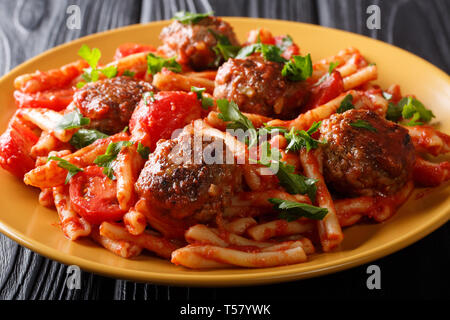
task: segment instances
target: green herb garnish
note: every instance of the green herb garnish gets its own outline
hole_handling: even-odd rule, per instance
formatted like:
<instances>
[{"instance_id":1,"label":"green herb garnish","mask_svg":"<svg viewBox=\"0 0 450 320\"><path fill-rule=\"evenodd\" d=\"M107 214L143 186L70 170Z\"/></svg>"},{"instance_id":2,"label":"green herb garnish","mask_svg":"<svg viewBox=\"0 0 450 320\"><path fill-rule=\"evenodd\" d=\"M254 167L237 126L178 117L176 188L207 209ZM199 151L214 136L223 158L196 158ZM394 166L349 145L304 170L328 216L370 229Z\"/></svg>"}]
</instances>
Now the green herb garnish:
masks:
<instances>
[{"instance_id":1,"label":"green herb garnish","mask_svg":"<svg viewBox=\"0 0 450 320\"><path fill-rule=\"evenodd\" d=\"M275 198L269 198L268 201L274 204L274 208L281 211L279 217L288 221L294 221L302 217L317 220L322 220L328 214L328 209L315 206L303 203Z\"/></svg>"},{"instance_id":2,"label":"green herb garnish","mask_svg":"<svg viewBox=\"0 0 450 320\"><path fill-rule=\"evenodd\" d=\"M359 119L354 122L352 122L349 124L353 127L357 128L361 128L374 132L378 131L376 129L366 121Z\"/></svg>"},{"instance_id":3,"label":"green herb garnish","mask_svg":"<svg viewBox=\"0 0 450 320\"><path fill-rule=\"evenodd\" d=\"M117 142L110 142L106 150L105 154L98 156L94 161L94 163L103 168L103 173L111 179L115 180L116 178L114 174L114 161L116 160L117 156L122 149L122 148L131 146L134 143L130 141L121 141Z\"/></svg>"},{"instance_id":4,"label":"green herb garnish","mask_svg":"<svg viewBox=\"0 0 450 320\"><path fill-rule=\"evenodd\" d=\"M282 70L282 75L292 81L304 81L312 75L312 63L311 58L309 53L304 57L297 55L293 56L293 59L285 64Z\"/></svg>"},{"instance_id":5,"label":"green herb garnish","mask_svg":"<svg viewBox=\"0 0 450 320\"><path fill-rule=\"evenodd\" d=\"M318 148L319 144L325 143L311 137L312 134L316 132L319 128L322 122L314 122L311 126L307 131L303 130L298 130L293 128L287 133L285 133L285 138L287 139L288 143L286 150L295 152L305 147L308 152L312 149Z\"/></svg>"},{"instance_id":6,"label":"green herb garnish","mask_svg":"<svg viewBox=\"0 0 450 320\"><path fill-rule=\"evenodd\" d=\"M150 152L150 148L145 146L140 142L138 144L137 151L141 156L144 160L147 160L149 156Z\"/></svg>"},{"instance_id":7,"label":"green herb garnish","mask_svg":"<svg viewBox=\"0 0 450 320\"><path fill-rule=\"evenodd\" d=\"M227 128L236 130L241 128L244 132L249 134L248 146L252 146L257 143L258 139L257 131L250 120L240 112L239 108L234 101L229 102L228 100L224 99L220 99L216 101L218 107L220 111L219 118L227 122Z\"/></svg>"},{"instance_id":8,"label":"green herb garnish","mask_svg":"<svg viewBox=\"0 0 450 320\"><path fill-rule=\"evenodd\" d=\"M355 107L352 102L353 101L353 97L351 94L347 94L341 102L339 108L335 111L338 113L343 113L347 111L355 108Z\"/></svg>"},{"instance_id":9,"label":"green herb garnish","mask_svg":"<svg viewBox=\"0 0 450 320\"><path fill-rule=\"evenodd\" d=\"M197 98L201 101L202 107L203 109L208 110L208 108L214 105L214 101L211 97L207 97L203 96L203 92L207 89L193 86L191 86L191 91L196 93L197 94Z\"/></svg>"},{"instance_id":10,"label":"green herb garnish","mask_svg":"<svg viewBox=\"0 0 450 320\"><path fill-rule=\"evenodd\" d=\"M402 118L406 120L407 119L411 119L411 121L402 123L409 126L419 125L430 122L435 116L432 111L426 108L420 101L415 98L411 97L404 97L396 104L389 102L387 111L386 116L387 119L392 121L397 122ZM422 122L418 122L419 119Z\"/></svg>"},{"instance_id":11,"label":"green herb garnish","mask_svg":"<svg viewBox=\"0 0 450 320\"><path fill-rule=\"evenodd\" d=\"M214 62L214 66L218 67L222 61L226 61L230 58L234 58L237 54L241 48L240 46L235 46L231 44L230 40L226 36L219 34L213 30L212 29L208 29L209 32L213 34L217 41L217 44L212 48L215 53L217 57L215 61Z\"/></svg>"},{"instance_id":12,"label":"green herb garnish","mask_svg":"<svg viewBox=\"0 0 450 320\"><path fill-rule=\"evenodd\" d=\"M205 18L214 15L214 12L202 13L193 13L185 11L181 11L176 13L172 19L179 21L180 23L187 24L194 24L199 22Z\"/></svg>"},{"instance_id":13,"label":"green herb garnish","mask_svg":"<svg viewBox=\"0 0 450 320\"><path fill-rule=\"evenodd\" d=\"M175 57L169 58L168 59L157 56L150 52L147 56L148 73L153 75L159 72L164 68L165 68L171 71L179 73L182 71L181 65L177 62Z\"/></svg>"},{"instance_id":14,"label":"green herb garnish","mask_svg":"<svg viewBox=\"0 0 450 320\"><path fill-rule=\"evenodd\" d=\"M61 120L56 126L57 129L60 129L65 130L79 128L90 123L90 119L86 117L82 117L84 116L77 110L73 111L65 114Z\"/></svg>"},{"instance_id":15,"label":"green herb garnish","mask_svg":"<svg viewBox=\"0 0 450 320\"><path fill-rule=\"evenodd\" d=\"M69 142L71 145L78 149L84 148L99 139L107 138L109 136L97 130L93 129L87 129L81 128L73 135Z\"/></svg>"},{"instance_id":16,"label":"green herb garnish","mask_svg":"<svg viewBox=\"0 0 450 320\"><path fill-rule=\"evenodd\" d=\"M80 172L84 171L84 170L80 168L66 160L56 156L51 156L49 157L48 157L47 161L52 161L50 160L57 161L57 163L58 167L62 168L68 171L65 181L65 184L67 184L73 176Z\"/></svg>"},{"instance_id":17,"label":"green herb garnish","mask_svg":"<svg viewBox=\"0 0 450 320\"><path fill-rule=\"evenodd\" d=\"M77 83L76 87L79 88L83 87L86 83L90 82L94 82L98 80L101 72L108 78L114 78L117 74L117 66L110 66L103 68L98 68L98 63L101 56L101 52L98 48L94 48L90 49L86 44L83 44L79 50L77 54L81 57L89 64L90 68L84 69L84 73L81 75L84 80Z\"/></svg>"}]
</instances>

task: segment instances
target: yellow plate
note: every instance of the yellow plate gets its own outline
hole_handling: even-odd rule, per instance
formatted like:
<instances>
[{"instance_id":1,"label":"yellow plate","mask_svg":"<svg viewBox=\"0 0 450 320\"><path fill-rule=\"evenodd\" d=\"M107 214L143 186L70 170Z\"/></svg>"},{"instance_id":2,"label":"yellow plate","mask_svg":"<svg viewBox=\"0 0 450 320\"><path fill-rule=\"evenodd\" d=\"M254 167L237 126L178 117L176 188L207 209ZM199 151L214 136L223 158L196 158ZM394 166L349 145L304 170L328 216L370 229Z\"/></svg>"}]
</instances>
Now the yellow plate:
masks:
<instances>
[{"instance_id":1,"label":"yellow plate","mask_svg":"<svg viewBox=\"0 0 450 320\"><path fill-rule=\"evenodd\" d=\"M0 230L15 241L43 255L69 265L77 265L86 270L118 278L175 285L220 286L245 285L280 282L317 276L353 267L392 253L420 239L449 220L450 208L450 185L443 186L417 200L414 195L410 199L392 219L382 224L358 225L346 229L344 242L340 251L324 254L316 254L307 263L280 267L260 269L246 269L242 268L206 271L194 271L173 265L166 261L146 254L132 260L120 258L88 240L72 242L65 238L57 225L57 212L41 207L38 203L38 191L25 185L4 171L0 169ZM450 134L450 81L447 74L420 58L396 47L369 38L346 32L306 24L273 20L241 18L225 18L232 24L241 41L250 29L264 26L276 34L290 34L304 53L310 52L314 60L334 54L339 50L351 46L358 48L369 61L376 62L379 69L379 84L385 87L393 83L400 83L403 93L413 93L435 113L443 131ZM161 28L168 23L163 21L144 25L137 25L89 36L52 49L22 64L0 79L0 128L2 132L15 109L13 98L13 79L20 74L57 67L77 59L77 52L82 43L100 48L103 54L102 62L112 58L115 48L124 42L159 44L158 36Z\"/></svg>"}]
</instances>

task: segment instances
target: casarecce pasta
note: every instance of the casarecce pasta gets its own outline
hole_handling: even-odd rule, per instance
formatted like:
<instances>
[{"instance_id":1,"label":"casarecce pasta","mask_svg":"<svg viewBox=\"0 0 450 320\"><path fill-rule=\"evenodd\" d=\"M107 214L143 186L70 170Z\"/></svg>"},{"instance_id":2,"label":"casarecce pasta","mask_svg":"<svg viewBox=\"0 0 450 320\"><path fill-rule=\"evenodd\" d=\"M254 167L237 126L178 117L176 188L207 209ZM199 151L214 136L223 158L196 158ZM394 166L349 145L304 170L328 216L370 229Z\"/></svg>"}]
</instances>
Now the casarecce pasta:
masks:
<instances>
[{"instance_id":1,"label":"casarecce pasta","mask_svg":"<svg viewBox=\"0 0 450 320\"><path fill-rule=\"evenodd\" d=\"M29 185L40 189L39 204L56 210L63 234L72 242L86 236L118 256L131 259L146 251L175 264L194 269L241 267L251 268L272 267L305 262L312 255L340 249L346 227L369 220L380 222L388 220L408 199L416 186L436 187L450 180L450 162L443 160L450 151L450 136L436 129L432 122L434 114L413 95L402 95L398 84L384 89L373 82L378 76L378 66L367 60L358 49L351 47L316 62L287 35L274 35L264 28L252 30L243 44L239 42L230 24L220 18L205 14L179 17L161 31L161 46L127 43L118 47L113 60L105 64L99 64L99 49L83 45L78 53L82 59L51 70L21 75L14 82L17 109L0 139L0 165Z\"/></svg>"}]
</instances>

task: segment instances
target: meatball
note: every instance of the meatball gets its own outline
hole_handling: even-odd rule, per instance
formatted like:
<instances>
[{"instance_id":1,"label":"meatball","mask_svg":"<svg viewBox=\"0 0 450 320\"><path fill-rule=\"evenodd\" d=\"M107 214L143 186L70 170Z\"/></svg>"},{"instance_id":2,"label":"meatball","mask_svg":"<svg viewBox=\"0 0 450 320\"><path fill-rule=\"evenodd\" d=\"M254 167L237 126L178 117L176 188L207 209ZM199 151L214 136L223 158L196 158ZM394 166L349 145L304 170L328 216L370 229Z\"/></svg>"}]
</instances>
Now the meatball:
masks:
<instances>
[{"instance_id":1,"label":"meatball","mask_svg":"<svg viewBox=\"0 0 450 320\"><path fill-rule=\"evenodd\" d=\"M226 99L235 101L239 106L240 110L244 112L254 113L270 117L275 117L283 119L290 119L298 116L298 109L303 103L306 96L306 87L304 82L292 82L282 76L282 72L283 65L277 62L267 61L259 54L254 54L244 59L230 59L220 67L216 76L215 83L214 97L218 99Z\"/></svg>"},{"instance_id":2,"label":"meatball","mask_svg":"<svg viewBox=\"0 0 450 320\"><path fill-rule=\"evenodd\" d=\"M116 77L109 79L101 80L87 84L81 89L76 91L74 95L74 104L80 111L82 115L91 119L89 127L94 128L107 134L113 134L121 131L127 126L133 112L141 99L144 92L154 91L153 86L149 83L128 77Z\"/></svg>"},{"instance_id":3,"label":"meatball","mask_svg":"<svg viewBox=\"0 0 450 320\"><path fill-rule=\"evenodd\" d=\"M192 134L183 134L177 138L170 140L160 140L155 151L151 155L140 175L135 186L139 197L145 199L148 207L163 213L163 215L176 219L190 218L198 222L206 223L214 218L218 213L222 212L225 206L230 203L233 192L240 188L242 179L241 170L238 165L213 162L204 159L195 161L193 154L200 154L201 150L192 150L191 146L195 144L192 140ZM203 142L203 151L211 142L214 146L218 139L212 139L212 141ZM189 150L193 151L189 157Z\"/></svg>"},{"instance_id":4,"label":"meatball","mask_svg":"<svg viewBox=\"0 0 450 320\"><path fill-rule=\"evenodd\" d=\"M399 190L411 177L412 168L415 160L415 151L409 135L406 129L377 115L373 111L352 109L341 114L336 114L323 121L320 130L321 138L326 140L323 150L324 157L323 162L325 180L332 190L339 194L357 196L389 195ZM362 123L363 127L354 126L355 122ZM365 128L366 124L370 125L369 129Z\"/></svg>"},{"instance_id":5,"label":"meatball","mask_svg":"<svg viewBox=\"0 0 450 320\"><path fill-rule=\"evenodd\" d=\"M231 45L238 46L239 43L231 26L226 22L219 18L212 16L204 18L196 23L188 24L184 24L178 21L173 22L162 30L160 37L164 44L161 49L168 56L177 56L177 61L182 64L188 65L195 70L202 70L214 67L217 56L213 49L217 43L216 35L227 37Z\"/></svg>"}]
</instances>

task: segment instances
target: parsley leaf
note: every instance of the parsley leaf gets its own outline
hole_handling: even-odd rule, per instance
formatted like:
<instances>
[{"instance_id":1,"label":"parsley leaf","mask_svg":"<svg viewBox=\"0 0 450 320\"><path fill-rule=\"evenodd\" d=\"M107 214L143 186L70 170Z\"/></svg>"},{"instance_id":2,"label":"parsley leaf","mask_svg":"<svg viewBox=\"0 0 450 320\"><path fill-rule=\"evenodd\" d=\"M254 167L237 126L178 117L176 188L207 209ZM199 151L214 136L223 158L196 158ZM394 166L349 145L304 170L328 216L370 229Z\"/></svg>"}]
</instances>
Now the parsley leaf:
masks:
<instances>
[{"instance_id":1,"label":"parsley leaf","mask_svg":"<svg viewBox=\"0 0 450 320\"><path fill-rule=\"evenodd\" d=\"M62 119L56 126L57 129L67 130L70 129L79 128L90 123L90 119L83 116L78 110L74 110L74 111L65 114Z\"/></svg>"},{"instance_id":2,"label":"parsley leaf","mask_svg":"<svg viewBox=\"0 0 450 320\"><path fill-rule=\"evenodd\" d=\"M389 102L386 114L386 119L391 121L396 122L401 118L402 114L403 106Z\"/></svg>"},{"instance_id":3,"label":"parsley leaf","mask_svg":"<svg viewBox=\"0 0 450 320\"><path fill-rule=\"evenodd\" d=\"M338 113L343 113L347 111L355 108L355 107L352 102L353 100L353 96L350 94L349 94L345 96L345 97L341 102L341 103L339 107L336 111Z\"/></svg>"},{"instance_id":4,"label":"parsley leaf","mask_svg":"<svg viewBox=\"0 0 450 320\"><path fill-rule=\"evenodd\" d=\"M80 168L66 160L56 156L52 156L48 157L47 161L52 161L50 160L58 161L57 163L58 167L62 168L68 171L65 181L65 184L67 184L73 176L80 172L84 171L84 170Z\"/></svg>"},{"instance_id":5,"label":"parsley leaf","mask_svg":"<svg viewBox=\"0 0 450 320\"><path fill-rule=\"evenodd\" d=\"M237 54L235 58L242 59L256 52L260 52L266 61L270 61L283 63L287 61L281 56L282 52L280 48L274 45L264 44L260 42L243 47Z\"/></svg>"},{"instance_id":6,"label":"parsley leaf","mask_svg":"<svg viewBox=\"0 0 450 320\"><path fill-rule=\"evenodd\" d=\"M226 61L230 58L234 58L237 54L241 48L240 46L235 46L231 44L230 40L226 36L219 34L213 30L212 29L208 29L209 32L213 34L217 41L217 44L212 48L215 53L217 57L215 61L214 62L214 66L218 67L222 61Z\"/></svg>"},{"instance_id":7,"label":"parsley leaf","mask_svg":"<svg viewBox=\"0 0 450 320\"><path fill-rule=\"evenodd\" d=\"M191 86L191 92L195 92L197 94L197 98L201 101L203 109L208 110L209 107L213 106L214 103L212 98L210 97L205 97L204 98L203 93L206 89L193 86Z\"/></svg>"},{"instance_id":8,"label":"parsley leaf","mask_svg":"<svg viewBox=\"0 0 450 320\"><path fill-rule=\"evenodd\" d=\"M117 67L113 65L106 67L102 69L100 69L100 72L104 74L107 78L112 78L116 76L118 72Z\"/></svg>"},{"instance_id":9,"label":"parsley leaf","mask_svg":"<svg viewBox=\"0 0 450 320\"><path fill-rule=\"evenodd\" d=\"M97 48L90 49L86 44L83 44L79 50L78 55L84 59L89 65L92 69L96 69L97 67L98 61L99 61L101 57L101 53L99 49Z\"/></svg>"},{"instance_id":10,"label":"parsley leaf","mask_svg":"<svg viewBox=\"0 0 450 320\"><path fill-rule=\"evenodd\" d=\"M176 13L172 19L177 20L181 23L186 24L194 24L199 22L203 19L210 16L214 15L214 12L200 13L194 13L183 11L181 11Z\"/></svg>"},{"instance_id":11,"label":"parsley leaf","mask_svg":"<svg viewBox=\"0 0 450 320\"><path fill-rule=\"evenodd\" d=\"M122 76L134 77L135 73L135 72L128 70L124 70L122 74Z\"/></svg>"},{"instance_id":12,"label":"parsley leaf","mask_svg":"<svg viewBox=\"0 0 450 320\"><path fill-rule=\"evenodd\" d=\"M328 209L315 206L303 203L275 198L271 198L267 200L273 204L274 204L274 208L281 211L279 217L288 221L294 221L302 217L317 220L322 220L328 214Z\"/></svg>"},{"instance_id":13,"label":"parsley leaf","mask_svg":"<svg viewBox=\"0 0 450 320\"><path fill-rule=\"evenodd\" d=\"M408 119L412 117L417 118L411 122L415 123L419 119L425 122L429 122L435 116L431 110L426 109L424 105L418 100L414 98L410 97L404 97L399 101L398 105L403 107L402 112L402 116L404 119ZM410 124L413 125L418 125L416 124ZM417 117L416 112L418 115Z\"/></svg>"},{"instance_id":14,"label":"parsley leaf","mask_svg":"<svg viewBox=\"0 0 450 320\"><path fill-rule=\"evenodd\" d=\"M248 145L251 146L256 145L258 138L257 132L253 124L246 116L241 113L237 104L233 101L229 102L228 100L224 99L220 99L216 101L218 107L220 111L218 117L224 121L228 122L227 128L236 130L241 129L249 135Z\"/></svg>"},{"instance_id":15,"label":"parsley leaf","mask_svg":"<svg viewBox=\"0 0 450 320\"><path fill-rule=\"evenodd\" d=\"M423 122L427 123L435 116L432 111L428 109L418 100L412 97L404 97L396 104L389 102L386 117L387 119L396 122L401 118L406 119L412 119L411 121L403 124L410 126L419 125L423 124ZM418 122L417 120L421 120L422 122Z\"/></svg>"},{"instance_id":16,"label":"parsley leaf","mask_svg":"<svg viewBox=\"0 0 450 320\"><path fill-rule=\"evenodd\" d=\"M293 166L281 161L281 154L277 149L272 149L269 142L265 141L261 146L266 153L262 152L261 160L258 163L270 168L277 169L274 173L278 178L280 184L289 194L307 194L313 203L315 200L317 188L315 184L317 180L303 176L303 175L294 173L295 168ZM278 166L272 167L273 163Z\"/></svg>"},{"instance_id":17,"label":"parsley leaf","mask_svg":"<svg viewBox=\"0 0 450 320\"><path fill-rule=\"evenodd\" d=\"M81 128L73 135L69 142L71 145L78 149L84 148L99 139L107 138L109 136L97 130L93 129L87 129Z\"/></svg>"},{"instance_id":18,"label":"parsley leaf","mask_svg":"<svg viewBox=\"0 0 450 320\"><path fill-rule=\"evenodd\" d=\"M145 146L140 142L138 144L137 151L141 156L144 160L147 160L149 156L150 152L150 148Z\"/></svg>"},{"instance_id":19,"label":"parsley leaf","mask_svg":"<svg viewBox=\"0 0 450 320\"><path fill-rule=\"evenodd\" d=\"M308 152L312 149L317 148L319 144L325 143L318 140L312 138L311 135L317 131L321 124L321 122L314 122L310 128L307 131L303 130L298 130L293 127L290 131L284 135L288 142L286 149L288 151L294 151L292 152L298 151L305 147Z\"/></svg>"},{"instance_id":20,"label":"parsley leaf","mask_svg":"<svg viewBox=\"0 0 450 320\"><path fill-rule=\"evenodd\" d=\"M304 81L312 75L312 63L311 58L309 53L304 57L297 55L293 56L293 60L290 61L285 64L282 70L282 75L292 81Z\"/></svg>"},{"instance_id":21,"label":"parsley leaf","mask_svg":"<svg viewBox=\"0 0 450 320\"><path fill-rule=\"evenodd\" d=\"M339 65L339 62L331 62L329 65L328 74L330 75L335 68Z\"/></svg>"},{"instance_id":22,"label":"parsley leaf","mask_svg":"<svg viewBox=\"0 0 450 320\"><path fill-rule=\"evenodd\" d=\"M159 72L164 68L166 68L171 71L179 73L182 71L181 65L175 61L176 57L166 59L155 55L153 53L149 53L147 56L148 73L153 75Z\"/></svg>"},{"instance_id":23,"label":"parsley leaf","mask_svg":"<svg viewBox=\"0 0 450 320\"><path fill-rule=\"evenodd\" d=\"M86 44L83 44L79 50L77 54L81 57L89 64L90 68L84 69L84 73L82 74L82 78L86 81L81 81L76 84L76 88L82 88L86 83L90 82L94 82L98 80L100 75L100 72L104 74L107 78L112 78L116 76L118 71L116 66L111 66L99 69L97 66L100 58L101 58L101 53L98 48L94 48L90 49Z\"/></svg>"},{"instance_id":24,"label":"parsley leaf","mask_svg":"<svg viewBox=\"0 0 450 320\"><path fill-rule=\"evenodd\" d=\"M133 143L129 141L121 141L117 142L111 142L108 146L106 150L105 154L98 156L94 161L94 163L103 168L103 173L111 179L114 180L117 178L114 175L114 162L116 159L118 154L122 149L122 148L131 146Z\"/></svg>"},{"instance_id":25,"label":"parsley leaf","mask_svg":"<svg viewBox=\"0 0 450 320\"><path fill-rule=\"evenodd\" d=\"M354 122L352 122L349 124L353 127L357 128L361 128L366 129L370 131L375 132L377 131L376 128L375 128L366 121L359 119Z\"/></svg>"}]
</instances>

